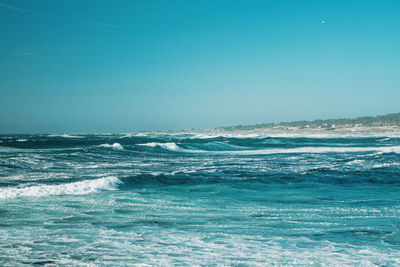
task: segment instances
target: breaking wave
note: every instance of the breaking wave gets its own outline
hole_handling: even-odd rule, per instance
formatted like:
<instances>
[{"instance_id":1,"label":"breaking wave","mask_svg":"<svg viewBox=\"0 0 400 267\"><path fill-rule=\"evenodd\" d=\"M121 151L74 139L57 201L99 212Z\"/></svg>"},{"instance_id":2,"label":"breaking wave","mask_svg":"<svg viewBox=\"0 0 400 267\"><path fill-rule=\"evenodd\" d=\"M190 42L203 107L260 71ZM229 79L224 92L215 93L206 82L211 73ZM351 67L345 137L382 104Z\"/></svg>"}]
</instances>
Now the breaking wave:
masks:
<instances>
[{"instance_id":1,"label":"breaking wave","mask_svg":"<svg viewBox=\"0 0 400 267\"><path fill-rule=\"evenodd\" d=\"M112 145L107 143L106 144L102 144L98 146L100 147L107 148L111 148L115 149L120 150L124 149L122 145L118 143L113 143Z\"/></svg>"},{"instance_id":2,"label":"breaking wave","mask_svg":"<svg viewBox=\"0 0 400 267\"><path fill-rule=\"evenodd\" d=\"M181 148L176 143L170 142L166 143L150 142L151 143L139 144L137 145L151 147L159 147L167 150L174 151L193 153L229 154L250 155L279 154L323 153L343 153L366 152L389 153L400 153L400 146L392 146L370 147L318 147L312 146L292 148L279 148L257 149L247 149L243 147L217 142L212 144L203 144L199 145L195 148Z\"/></svg>"},{"instance_id":3,"label":"breaking wave","mask_svg":"<svg viewBox=\"0 0 400 267\"><path fill-rule=\"evenodd\" d=\"M95 193L104 190L114 190L117 188L118 184L122 183L118 178L114 177L107 177L93 180L87 180L78 182L55 185L42 185L19 188L0 188L0 199L12 199L20 197L40 197L60 195L82 195L91 193Z\"/></svg>"},{"instance_id":4,"label":"breaking wave","mask_svg":"<svg viewBox=\"0 0 400 267\"><path fill-rule=\"evenodd\" d=\"M139 144L137 145L152 147L159 147L164 148L170 150L177 151L175 150L180 150L180 147L174 143L173 142L163 143L153 142L149 142L151 143Z\"/></svg>"},{"instance_id":5,"label":"breaking wave","mask_svg":"<svg viewBox=\"0 0 400 267\"><path fill-rule=\"evenodd\" d=\"M229 153L241 154L246 155L252 155L273 154L284 154L307 153L341 153L364 152L370 152L391 153L395 153L400 154L400 146L393 146L391 147L302 147L298 148L278 149L264 149L256 150L234 151L229 151Z\"/></svg>"},{"instance_id":6,"label":"breaking wave","mask_svg":"<svg viewBox=\"0 0 400 267\"><path fill-rule=\"evenodd\" d=\"M400 138L378 137L272 137L233 134L229 136L216 137L149 133L145 136L110 134L82 135L80 139L53 137L46 135L0 135L0 252L0 262L7 262L10 266L33 265L91 265L95 264L127 266L135 259L137 264L188 265L337 265L400 266L399 233L398 223L400 196Z\"/></svg>"},{"instance_id":7,"label":"breaking wave","mask_svg":"<svg viewBox=\"0 0 400 267\"><path fill-rule=\"evenodd\" d=\"M51 134L47 136L50 137L55 137L70 138L83 138L85 137L81 136L66 134Z\"/></svg>"},{"instance_id":8,"label":"breaking wave","mask_svg":"<svg viewBox=\"0 0 400 267\"><path fill-rule=\"evenodd\" d=\"M400 164L400 163L396 162L391 162L393 163L381 163L373 165L372 168L376 169L378 168L382 168L395 166L399 166Z\"/></svg>"}]
</instances>

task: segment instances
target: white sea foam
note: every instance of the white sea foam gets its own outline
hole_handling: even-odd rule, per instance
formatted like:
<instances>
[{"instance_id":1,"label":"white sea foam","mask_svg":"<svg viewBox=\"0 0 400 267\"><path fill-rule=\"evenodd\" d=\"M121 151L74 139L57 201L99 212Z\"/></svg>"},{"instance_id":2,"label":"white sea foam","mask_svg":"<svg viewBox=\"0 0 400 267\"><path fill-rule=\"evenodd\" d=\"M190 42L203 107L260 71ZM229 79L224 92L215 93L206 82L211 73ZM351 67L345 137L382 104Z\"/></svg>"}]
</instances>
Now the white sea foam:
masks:
<instances>
[{"instance_id":1,"label":"white sea foam","mask_svg":"<svg viewBox=\"0 0 400 267\"><path fill-rule=\"evenodd\" d=\"M47 136L50 137L56 137L71 138L84 138L83 136L79 136L67 134L51 134Z\"/></svg>"},{"instance_id":2,"label":"white sea foam","mask_svg":"<svg viewBox=\"0 0 400 267\"><path fill-rule=\"evenodd\" d=\"M207 139L220 137L231 138L262 138L275 137L280 138L278 137L287 138L318 138L322 139L327 138L359 138L374 137L378 137L395 138L400 137L400 134L392 133L266 133L261 132L257 133L196 133L192 133L192 138L203 139Z\"/></svg>"},{"instance_id":3,"label":"white sea foam","mask_svg":"<svg viewBox=\"0 0 400 267\"><path fill-rule=\"evenodd\" d=\"M347 165L360 165L365 163L365 160L356 159L351 161L350 161L345 164Z\"/></svg>"},{"instance_id":4,"label":"white sea foam","mask_svg":"<svg viewBox=\"0 0 400 267\"><path fill-rule=\"evenodd\" d=\"M19 188L17 187L4 188L0 189L0 199L12 199L20 197L41 197L57 195L81 195L85 194L94 193L104 190L114 190L117 188L118 184L122 183L118 178L114 177L106 177L102 178L93 180L87 180L78 182L55 185L42 185Z\"/></svg>"},{"instance_id":5,"label":"white sea foam","mask_svg":"<svg viewBox=\"0 0 400 267\"><path fill-rule=\"evenodd\" d=\"M26 139L18 139L15 141L20 142L26 142L28 140Z\"/></svg>"},{"instance_id":6,"label":"white sea foam","mask_svg":"<svg viewBox=\"0 0 400 267\"><path fill-rule=\"evenodd\" d=\"M163 143L153 142L149 142L151 143L139 144L137 145L152 147L157 147L157 146L170 150L178 150L181 148L174 143L174 142Z\"/></svg>"},{"instance_id":7,"label":"white sea foam","mask_svg":"<svg viewBox=\"0 0 400 267\"><path fill-rule=\"evenodd\" d=\"M400 154L400 146L394 146L372 147L313 147L285 148L262 149L254 150L235 150L213 151L201 150L183 149L179 147L179 146L172 142L165 143L151 142L152 143L139 144L137 145L152 147L161 147L169 150L193 153L199 153L222 154L233 154L252 155L275 154L288 154L311 153L341 153L364 152L376 152L380 154L385 153L396 153Z\"/></svg>"},{"instance_id":8,"label":"white sea foam","mask_svg":"<svg viewBox=\"0 0 400 267\"><path fill-rule=\"evenodd\" d=\"M199 153L222 154L230 154L253 155L276 154L287 154L310 153L340 153L363 152L376 152L380 154L385 153L400 153L400 146L392 146L390 147L310 147L288 148L289 149L283 148L268 149L248 150L226 151L215 151L193 150L184 149L180 150L186 152Z\"/></svg>"},{"instance_id":9,"label":"white sea foam","mask_svg":"<svg viewBox=\"0 0 400 267\"><path fill-rule=\"evenodd\" d=\"M400 153L400 146L393 146L391 147L305 147L285 149L269 149L255 150L237 151L233 151L233 153L242 154L267 154L290 153L339 153L362 152L370 152L393 153Z\"/></svg>"},{"instance_id":10,"label":"white sea foam","mask_svg":"<svg viewBox=\"0 0 400 267\"><path fill-rule=\"evenodd\" d=\"M118 143L109 144L105 143L107 144L103 144L99 145L99 147L110 148L116 149L118 150L122 150L123 148L123 146L122 145Z\"/></svg>"},{"instance_id":11,"label":"white sea foam","mask_svg":"<svg viewBox=\"0 0 400 267\"><path fill-rule=\"evenodd\" d=\"M393 163L382 163L373 165L372 168L378 168L387 167L396 166L400 165L400 163L396 162L391 162Z\"/></svg>"},{"instance_id":12,"label":"white sea foam","mask_svg":"<svg viewBox=\"0 0 400 267\"><path fill-rule=\"evenodd\" d=\"M123 138L140 137L144 137L149 135L146 133L128 133L126 134L122 134L121 138L120 136L121 140Z\"/></svg>"},{"instance_id":13,"label":"white sea foam","mask_svg":"<svg viewBox=\"0 0 400 267\"><path fill-rule=\"evenodd\" d=\"M230 138L259 138L266 137L266 135L252 133L250 134L231 133L216 134L212 133L208 134L197 134L192 137L192 138L203 139L209 139L221 137Z\"/></svg>"}]
</instances>

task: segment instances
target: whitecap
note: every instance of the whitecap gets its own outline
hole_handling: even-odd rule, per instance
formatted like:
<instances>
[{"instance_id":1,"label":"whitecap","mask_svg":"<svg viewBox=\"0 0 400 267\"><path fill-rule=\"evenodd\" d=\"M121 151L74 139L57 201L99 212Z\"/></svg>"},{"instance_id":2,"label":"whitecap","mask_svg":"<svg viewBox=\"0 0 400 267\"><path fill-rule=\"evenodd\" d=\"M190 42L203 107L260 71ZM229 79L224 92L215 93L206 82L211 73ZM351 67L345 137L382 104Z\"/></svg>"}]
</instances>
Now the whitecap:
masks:
<instances>
[{"instance_id":1,"label":"whitecap","mask_svg":"<svg viewBox=\"0 0 400 267\"><path fill-rule=\"evenodd\" d=\"M149 135L146 133L127 133L125 134L124 134L120 137L121 139L124 138L139 137L145 137Z\"/></svg>"},{"instance_id":2,"label":"whitecap","mask_svg":"<svg viewBox=\"0 0 400 267\"><path fill-rule=\"evenodd\" d=\"M225 132L219 133L212 132L208 133L199 133L195 134L190 138L201 139L207 139L220 137L231 138L266 138L270 137L277 138L316 138L320 139L339 138L364 138L373 137L377 138L380 137L393 138L400 137L399 133L346 133L279 133L257 132L251 133L229 132Z\"/></svg>"},{"instance_id":3,"label":"whitecap","mask_svg":"<svg viewBox=\"0 0 400 267\"><path fill-rule=\"evenodd\" d=\"M365 163L365 160L355 159L356 160L352 160L346 163L346 165L360 165Z\"/></svg>"},{"instance_id":4,"label":"whitecap","mask_svg":"<svg viewBox=\"0 0 400 267\"><path fill-rule=\"evenodd\" d=\"M285 149L271 149L253 150L239 151L235 151L232 153L245 154L275 154L284 153L282 154L289 153L341 153L364 152L370 152L393 153L400 153L400 146L394 146L392 147L305 147Z\"/></svg>"},{"instance_id":5,"label":"whitecap","mask_svg":"<svg viewBox=\"0 0 400 267\"><path fill-rule=\"evenodd\" d=\"M158 147L156 146L170 150L178 150L181 148L173 142L161 143L155 142L151 142L149 143L139 144L137 145L152 147Z\"/></svg>"},{"instance_id":6,"label":"whitecap","mask_svg":"<svg viewBox=\"0 0 400 267\"><path fill-rule=\"evenodd\" d=\"M118 178L114 177L106 177L102 178L93 180L87 180L78 182L55 185L40 185L20 188L16 187L4 188L0 189L0 199L12 199L20 197L41 197L59 195L82 195L92 193L96 193L103 190L114 190L117 188L118 184L122 183Z\"/></svg>"},{"instance_id":7,"label":"whitecap","mask_svg":"<svg viewBox=\"0 0 400 267\"><path fill-rule=\"evenodd\" d=\"M192 138L201 139L211 139L220 137L229 138L260 138L265 137L264 135L255 133L210 133L206 134L197 134L192 137Z\"/></svg>"},{"instance_id":8,"label":"whitecap","mask_svg":"<svg viewBox=\"0 0 400 267\"><path fill-rule=\"evenodd\" d=\"M83 136L79 136L67 134L51 134L47 136L50 137L56 137L71 138L84 138Z\"/></svg>"},{"instance_id":9,"label":"whitecap","mask_svg":"<svg viewBox=\"0 0 400 267\"><path fill-rule=\"evenodd\" d=\"M376 164L372 166L373 169L377 168L381 168L386 167L396 166L400 165L400 163L396 162L391 162L393 163L384 163Z\"/></svg>"},{"instance_id":10,"label":"whitecap","mask_svg":"<svg viewBox=\"0 0 400 267\"><path fill-rule=\"evenodd\" d=\"M122 145L118 143L109 144L105 143L107 144L103 144L99 145L99 147L110 148L121 150L124 149Z\"/></svg>"},{"instance_id":11,"label":"whitecap","mask_svg":"<svg viewBox=\"0 0 400 267\"><path fill-rule=\"evenodd\" d=\"M377 152L381 154L384 153L400 153L400 146L392 146L390 147L307 147L291 148L285 149L287 148L266 149L250 150L228 151L214 151L194 150L190 150L186 149L181 151L187 152L198 153L223 154L229 154L252 155L256 155L279 154L287 154L316 153L342 153L365 152Z\"/></svg>"}]
</instances>

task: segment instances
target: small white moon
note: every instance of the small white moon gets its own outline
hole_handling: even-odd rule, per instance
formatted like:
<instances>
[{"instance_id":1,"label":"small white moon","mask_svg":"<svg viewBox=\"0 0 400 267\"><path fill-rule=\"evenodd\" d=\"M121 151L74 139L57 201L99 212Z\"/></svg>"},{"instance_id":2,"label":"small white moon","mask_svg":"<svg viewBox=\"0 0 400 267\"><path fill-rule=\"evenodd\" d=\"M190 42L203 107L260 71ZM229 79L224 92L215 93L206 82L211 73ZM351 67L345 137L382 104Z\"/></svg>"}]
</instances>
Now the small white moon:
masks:
<instances>
[{"instance_id":1,"label":"small white moon","mask_svg":"<svg viewBox=\"0 0 400 267\"><path fill-rule=\"evenodd\" d=\"M321 24L325 24L326 22L327 21L323 20L322 19Z\"/></svg>"}]
</instances>

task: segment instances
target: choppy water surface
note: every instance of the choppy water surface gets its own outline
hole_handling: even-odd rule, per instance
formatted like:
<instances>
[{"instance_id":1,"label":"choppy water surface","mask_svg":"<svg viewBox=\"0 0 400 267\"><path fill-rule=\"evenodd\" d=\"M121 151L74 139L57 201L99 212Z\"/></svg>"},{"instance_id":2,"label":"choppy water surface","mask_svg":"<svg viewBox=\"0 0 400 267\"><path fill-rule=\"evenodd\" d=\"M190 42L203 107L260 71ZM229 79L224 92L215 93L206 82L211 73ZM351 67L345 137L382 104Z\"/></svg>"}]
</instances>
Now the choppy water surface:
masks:
<instances>
[{"instance_id":1,"label":"choppy water surface","mask_svg":"<svg viewBox=\"0 0 400 267\"><path fill-rule=\"evenodd\" d=\"M162 134L120 135L0 135L0 266L43 265L99 266L140 264L159 265L322 265L400 266L400 136L318 136L204 135L198 134L174 135Z\"/></svg>"}]
</instances>

